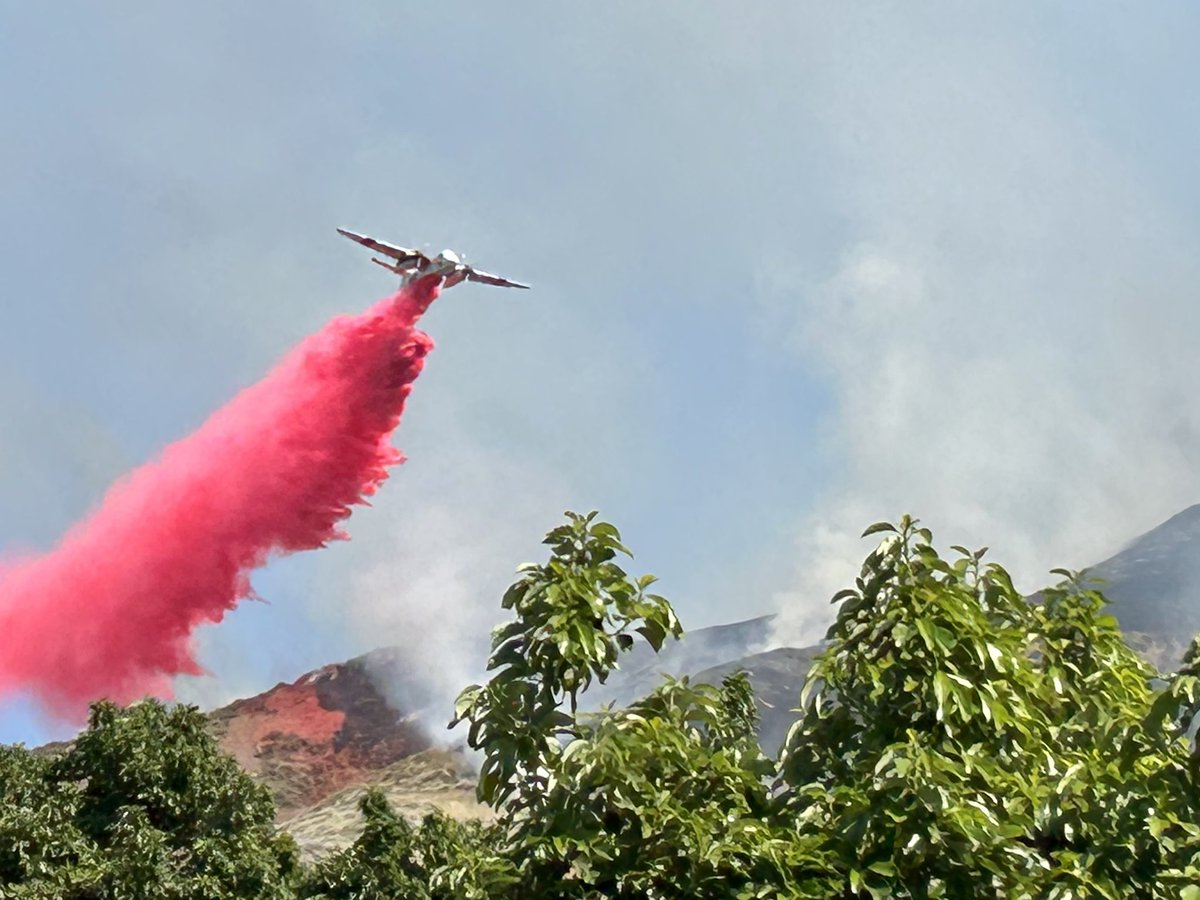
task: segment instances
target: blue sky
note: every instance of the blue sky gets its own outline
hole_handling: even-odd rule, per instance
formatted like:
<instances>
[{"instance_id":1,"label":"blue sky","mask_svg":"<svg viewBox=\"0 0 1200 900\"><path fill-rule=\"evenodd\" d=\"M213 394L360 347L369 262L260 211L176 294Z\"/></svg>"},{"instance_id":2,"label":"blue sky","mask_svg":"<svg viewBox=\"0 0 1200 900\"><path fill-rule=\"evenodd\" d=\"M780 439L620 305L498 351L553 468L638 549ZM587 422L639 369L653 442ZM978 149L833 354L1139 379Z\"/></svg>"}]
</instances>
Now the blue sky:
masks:
<instances>
[{"instance_id":1,"label":"blue sky","mask_svg":"<svg viewBox=\"0 0 1200 900\"><path fill-rule=\"evenodd\" d=\"M411 459L350 523L352 542L270 565L254 582L269 603L247 605L199 639L213 677L179 684L181 696L212 705L388 642L426 660L432 686L447 696L474 672L502 590L564 508L599 509L616 524L691 627L781 611L780 640L810 640L826 624L828 595L852 576L865 523L911 510L950 542L987 544L1032 587L1050 565L1087 565L1197 499L1200 428L1195 405L1199 199L1192 163L1200 146L1195 47L1200 14L1187 4L996 5L612 4L355 4L219 3L128 8L117 18L81 5L8 5L0 13L0 504L0 549L47 548L118 476L190 430L330 315L363 308L391 285L332 229L341 224L402 242L456 247L485 266L536 285L520 297L468 286L444 296L425 321L438 345L395 440ZM17 699L0 709L0 740L37 740L62 731Z\"/></svg>"}]
</instances>

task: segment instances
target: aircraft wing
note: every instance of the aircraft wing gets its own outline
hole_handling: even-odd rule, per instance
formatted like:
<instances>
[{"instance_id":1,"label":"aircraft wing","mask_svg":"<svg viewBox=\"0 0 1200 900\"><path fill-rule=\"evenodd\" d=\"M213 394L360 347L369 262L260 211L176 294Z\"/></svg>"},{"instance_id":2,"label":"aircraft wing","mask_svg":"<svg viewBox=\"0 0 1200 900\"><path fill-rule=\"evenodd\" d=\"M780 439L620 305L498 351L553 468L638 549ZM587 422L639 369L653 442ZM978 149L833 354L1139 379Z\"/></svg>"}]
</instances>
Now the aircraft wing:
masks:
<instances>
[{"instance_id":1,"label":"aircraft wing","mask_svg":"<svg viewBox=\"0 0 1200 900\"><path fill-rule=\"evenodd\" d=\"M529 289L529 285L513 281L485 272L471 268L467 268L467 279L495 286Z\"/></svg>"},{"instance_id":2,"label":"aircraft wing","mask_svg":"<svg viewBox=\"0 0 1200 900\"><path fill-rule=\"evenodd\" d=\"M402 263L427 259L426 255L419 250L400 247L338 227L338 233L376 252L392 258Z\"/></svg>"}]
</instances>

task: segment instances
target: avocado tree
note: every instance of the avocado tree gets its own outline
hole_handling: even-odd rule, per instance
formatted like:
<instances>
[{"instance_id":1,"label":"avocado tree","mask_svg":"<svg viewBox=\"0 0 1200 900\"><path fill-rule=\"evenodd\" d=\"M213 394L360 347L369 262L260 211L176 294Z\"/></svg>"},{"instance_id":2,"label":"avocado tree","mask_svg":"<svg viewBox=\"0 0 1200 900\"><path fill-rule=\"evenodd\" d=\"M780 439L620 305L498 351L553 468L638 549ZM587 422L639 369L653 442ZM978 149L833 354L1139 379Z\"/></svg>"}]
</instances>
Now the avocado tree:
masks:
<instances>
[{"instance_id":1,"label":"avocado tree","mask_svg":"<svg viewBox=\"0 0 1200 900\"><path fill-rule=\"evenodd\" d=\"M839 612L799 699L798 717L778 761L764 758L753 738L754 705L744 674L715 687L673 680L625 709L584 716L576 711L576 693L593 679L604 680L639 629L656 648L679 628L664 598L644 593L651 579L632 580L618 566L619 534L592 516L576 516L550 534L551 561L526 568L503 602L517 617L495 632L491 682L464 691L456 715L470 724L469 743L485 755L479 796L499 813L496 851L510 867L510 882L490 895L537 898L612 897L1189 897L1197 893L1197 765L1186 731L1200 709L1200 650L1179 675L1163 680L1125 644L1102 596L1069 571L1032 601L1018 593L1005 569L960 546L951 561L940 557L929 531L910 518L866 530L884 539L867 557L853 586L835 595Z\"/></svg>"},{"instance_id":2,"label":"avocado tree","mask_svg":"<svg viewBox=\"0 0 1200 900\"><path fill-rule=\"evenodd\" d=\"M7 897L104 898L291 898L297 858L294 842L274 829L274 805L268 791L240 769L233 758L221 752L207 730L204 716L192 706L170 708L149 699L124 710L106 702L93 705L88 728L60 755L36 755L18 746L0 750L0 894Z\"/></svg>"},{"instance_id":3,"label":"avocado tree","mask_svg":"<svg viewBox=\"0 0 1200 900\"><path fill-rule=\"evenodd\" d=\"M866 531L887 536L868 556L855 585L833 598L842 606L804 690L800 720L792 727L780 762L781 802L801 832L817 834L834 860L845 895L883 897L1080 897L1174 896L1194 875L1191 865L1196 803L1190 746L1170 721L1178 703L1156 701L1155 674L1121 639L1115 619L1103 612L1104 598L1068 571L1033 604L1020 595L1002 566L982 563L984 552L957 547L958 559L948 563L934 550L931 533L906 516L897 526L882 522Z\"/></svg>"},{"instance_id":4,"label":"avocado tree","mask_svg":"<svg viewBox=\"0 0 1200 900\"><path fill-rule=\"evenodd\" d=\"M769 783L773 769L756 744L754 701L745 674L734 675L721 688L672 681L626 709L587 715L577 712L577 697L593 680L603 682L639 634L657 651L666 638L682 632L666 598L646 592L654 577L630 578L616 560L629 555L616 528L589 515L568 514L568 522L547 534L552 556L546 564L523 566L521 578L506 592L503 604L516 618L495 630L489 669L496 673L486 685L468 687L458 699L455 720L469 723L468 744L484 753L478 796L497 810L502 839L497 849L511 863L513 881L494 897L781 897L820 869L807 849L811 845L772 819Z\"/></svg>"}]
</instances>

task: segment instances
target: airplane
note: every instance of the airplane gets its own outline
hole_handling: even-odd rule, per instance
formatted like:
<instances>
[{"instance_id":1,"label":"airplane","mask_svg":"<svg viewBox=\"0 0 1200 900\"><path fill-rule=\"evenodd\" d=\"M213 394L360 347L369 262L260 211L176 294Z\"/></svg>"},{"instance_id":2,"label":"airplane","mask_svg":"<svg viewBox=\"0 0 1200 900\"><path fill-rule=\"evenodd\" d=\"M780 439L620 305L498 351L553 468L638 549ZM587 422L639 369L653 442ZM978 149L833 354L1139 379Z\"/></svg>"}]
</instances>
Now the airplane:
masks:
<instances>
[{"instance_id":1,"label":"airplane","mask_svg":"<svg viewBox=\"0 0 1200 900\"><path fill-rule=\"evenodd\" d=\"M526 289L530 286L476 269L465 262L452 250L446 249L433 257L415 249L404 248L341 228L337 228L338 233L378 253L390 258L392 262L373 257L371 261L402 276L402 284L406 285L422 278L431 276L443 279L443 286L448 288L467 280L498 286Z\"/></svg>"}]
</instances>

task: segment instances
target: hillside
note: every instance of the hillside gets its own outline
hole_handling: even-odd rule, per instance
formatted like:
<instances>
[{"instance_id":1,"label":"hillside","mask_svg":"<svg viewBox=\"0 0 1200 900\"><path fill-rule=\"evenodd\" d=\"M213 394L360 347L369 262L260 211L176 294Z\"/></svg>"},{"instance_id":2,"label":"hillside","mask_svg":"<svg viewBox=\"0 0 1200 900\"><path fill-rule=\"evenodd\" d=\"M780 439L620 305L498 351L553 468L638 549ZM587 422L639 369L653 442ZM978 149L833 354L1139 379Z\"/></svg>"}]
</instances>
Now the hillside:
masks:
<instances>
[{"instance_id":1,"label":"hillside","mask_svg":"<svg viewBox=\"0 0 1200 900\"><path fill-rule=\"evenodd\" d=\"M393 708L380 690L378 672L396 659L396 651L385 648L340 664L329 665L253 697L237 701L210 713L212 730L222 747L236 758L242 767L271 788L278 806L280 819L288 818L348 786L362 783L393 763L432 747L430 736L404 713Z\"/></svg>"},{"instance_id":2,"label":"hillside","mask_svg":"<svg viewBox=\"0 0 1200 900\"><path fill-rule=\"evenodd\" d=\"M362 818L357 805L369 785L383 790L394 810L416 821L435 808L457 819L473 818L487 821L492 818L492 811L475 800L475 768L462 753L443 750L426 750L370 773L363 781L338 791L315 805L280 821L280 825L294 837L306 858L318 857L352 843L362 830Z\"/></svg>"},{"instance_id":3,"label":"hillside","mask_svg":"<svg viewBox=\"0 0 1200 900\"><path fill-rule=\"evenodd\" d=\"M1200 505L1193 505L1131 542L1119 553L1087 569L1088 576L1112 601L1111 611L1118 619L1131 643L1161 668L1173 668L1180 662L1193 636L1200 632Z\"/></svg>"},{"instance_id":4,"label":"hillside","mask_svg":"<svg viewBox=\"0 0 1200 900\"><path fill-rule=\"evenodd\" d=\"M718 685L724 677L739 669L746 670L754 690L759 712L759 742L766 753L773 756L777 754L795 717L793 711L797 705L805 677L820 648L814 646L805 648L779 648L743 657L700 671L693 676L696 681Z\"/></svg>"},{"instance_id":5,"label":"hillside","mask_svg":"<svg viewBox=\"0 0 1200 900\"><path fill-rule=\"evenodd\" d=\"M646 643L639 643L621 657L619 669L611 675L605 685L595 685L587 692L586 701L592 708L608 704L622 706L646 694L660 683L664 674L677 677L709 670L746 657L765 649L770 638L774 616L764 616L753 619L688 631L678 641L668 641L657 654Z\"/></svg>"}]
</instances>

